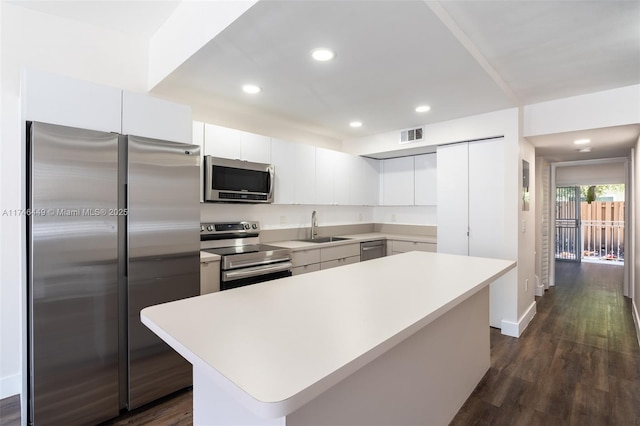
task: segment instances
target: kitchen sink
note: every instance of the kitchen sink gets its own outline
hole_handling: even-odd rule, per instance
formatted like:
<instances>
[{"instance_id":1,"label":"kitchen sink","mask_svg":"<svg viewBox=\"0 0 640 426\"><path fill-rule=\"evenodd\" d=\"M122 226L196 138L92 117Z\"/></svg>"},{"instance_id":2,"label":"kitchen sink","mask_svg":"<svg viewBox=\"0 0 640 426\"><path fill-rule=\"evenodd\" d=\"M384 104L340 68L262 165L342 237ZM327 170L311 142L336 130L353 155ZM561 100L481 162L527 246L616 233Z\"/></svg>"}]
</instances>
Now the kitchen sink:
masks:
<instances>
[{"instance_id":1,"label":"kitchen sink","mask_svg":"<svg viewBox=\"0 0 640 426\"><path fill-rule=\"evenodd\" d=\"M297 240L302 242L319 243L323 243L339 241L349 240L352 238L340 237L316 237L318 238L311 239L307 239Z\"/></svg>"}]
</instances>

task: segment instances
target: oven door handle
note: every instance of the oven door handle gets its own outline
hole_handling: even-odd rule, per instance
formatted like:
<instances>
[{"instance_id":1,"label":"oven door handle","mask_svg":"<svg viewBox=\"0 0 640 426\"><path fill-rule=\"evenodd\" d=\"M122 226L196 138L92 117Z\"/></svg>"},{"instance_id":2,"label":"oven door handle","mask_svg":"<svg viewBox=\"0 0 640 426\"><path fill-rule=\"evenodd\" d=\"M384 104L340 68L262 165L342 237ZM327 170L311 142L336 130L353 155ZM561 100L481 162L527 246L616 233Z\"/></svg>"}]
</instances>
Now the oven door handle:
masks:
<instances>
[{"instance_id":1,"label":"oven door handle","mask_svg":"<svg viewBox=\"0 0 640 426\"><path fill-rule=\"evenodd\" d=\"M247 268L241 270L237 270L224 272L222 277L223 281L230 281L239 279L246 278L278 272L288 270L292 267L292 262L283 262L272 266L264 267L263 266Z\"/></svg>"},{"instance_id":2,"label":"oven door handle","mask_svg":"<svg viewBox=\"0 0 640 426\"><path fill-rule=\"evenodd\" d=\"M254 262L247 263L239 262L235 262L232 260L224 267L241 268L245 268L272 264L276 261L290 261L290 255L286 255L279 258L272 258ZM232 258L234 256L229 256Z\"/></svg>"}]
</instances>

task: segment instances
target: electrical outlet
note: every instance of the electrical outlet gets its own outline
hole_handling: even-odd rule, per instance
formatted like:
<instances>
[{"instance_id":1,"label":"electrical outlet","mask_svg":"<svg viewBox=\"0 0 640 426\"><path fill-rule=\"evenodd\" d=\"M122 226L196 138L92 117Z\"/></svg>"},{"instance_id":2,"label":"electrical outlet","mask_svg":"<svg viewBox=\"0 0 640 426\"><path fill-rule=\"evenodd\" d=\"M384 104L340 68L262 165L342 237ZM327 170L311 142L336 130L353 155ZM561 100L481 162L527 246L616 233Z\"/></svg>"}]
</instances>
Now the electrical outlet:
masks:
<instances>
[{"instance_id":1,"label":"electrical outlet","mask_svg":"<svg viewBox=\"0 0 640 426\"><path fill-rule=\"evenodd\" d=\"M525 291L528 291L528 279L525 279Z\"/></svg>"},{"instance_id":2,"label":"electrical outlet","mask_svg":"<svg viewBox=\"0 0 640 426\"><path fill-rule=\"evenodd\" d=\"M286 223L286 216L282 215L280 217L280 223L281 225L285 225Z\"/></svg>"},{"instance_id":3,"label":"electrical outlet","mask_svg":"<svg viewBox=\"0 0 640 426\"><path fill-rule=\"evenodd\" d=\"M360 221L364 220L363 219L362 213L359 213L358 216L358 220Z\"/></svg>"}]
</instances>

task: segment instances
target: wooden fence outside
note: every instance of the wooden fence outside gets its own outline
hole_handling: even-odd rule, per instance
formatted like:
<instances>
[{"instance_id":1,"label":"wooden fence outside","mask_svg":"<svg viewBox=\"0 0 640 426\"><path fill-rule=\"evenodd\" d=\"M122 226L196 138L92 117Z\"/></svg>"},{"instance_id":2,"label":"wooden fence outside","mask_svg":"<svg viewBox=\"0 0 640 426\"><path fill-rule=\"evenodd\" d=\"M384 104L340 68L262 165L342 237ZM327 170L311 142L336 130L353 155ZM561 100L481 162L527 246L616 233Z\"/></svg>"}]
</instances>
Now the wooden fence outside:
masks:
<instances>
[{"instance_id":1,"label":"wooden fence outside","mask_svg":"<svg viewBox=\"0 0 640 426\"><path fill-rule=\"evenodd\" d=\"M583 255L584 258L593 257L619 261L624 259L624 233L625 205L623 201L615 202L593 202L589 204L586 202L581 202L581 232Z\"/></svg>"}]
</instances>

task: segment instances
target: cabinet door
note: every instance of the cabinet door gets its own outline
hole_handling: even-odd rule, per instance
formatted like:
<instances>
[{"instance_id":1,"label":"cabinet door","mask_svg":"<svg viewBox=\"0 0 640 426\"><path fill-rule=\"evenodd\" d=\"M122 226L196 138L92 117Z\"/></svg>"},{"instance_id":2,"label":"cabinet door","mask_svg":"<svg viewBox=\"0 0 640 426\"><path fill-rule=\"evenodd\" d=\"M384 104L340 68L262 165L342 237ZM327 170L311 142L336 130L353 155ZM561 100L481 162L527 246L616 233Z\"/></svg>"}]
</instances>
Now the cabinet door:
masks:
<instances>
[{"instance_id":1,"label":"cabinet door","mask_svg":"<svg viewBox=\"0 0 640 426\"><path fill-rule=\"evenodd\" d=\"M437 147L437 202L438 210L437 219L438 239L437 250L441 253L468 255L468 240L469 208L468 187L469 183L468 164L468 143L463 143Z\"/></svg>"},{"instance_id":2,"label":"cabinet door","mask_svg":"<svg viewBox=\"0 0 640 426\"><path fill-rule=\"evenodd\" d=\"M415 192L414 201L415 205L437 205L437 155L434 153L430 154L418 155L414 157L415 175Z\"/></svg>"},{"instance_id":3,"label":"cabinet door","mask_svg":"<svg viewBox=\"0 0 640 426\"><path fill-rule=\"evenodd\" d=\"M192 121L192 144L196 145L200 147L200 198L200 202L204 202L204 154L204 122Z\"/></svg>"},{"instance_id":4,"label":"cabinet door","mask_svg":"<svg viewBox=\"0 0 640 426\"><path fill-rule=\"evenodd\" d=\"M333 191L334 185L334 175L337 170L337 166L335 163L335 151L322 148L316 148L315 153L316 176L315 183L315 204L324 205L329 205L334 204L334 195Z\"/></svg>"},{"instance_id":5,"label":"cabinet door","mask_svg":"<svg viewBox=\"0 0 640 426\"><path fill-rule=\"evenodd\" d=\"M22 79L21 97L24 110L25 120L42 122L99 131L121 133L121 103L122 90L48 73L37 70L30 69L23 72Z\"/></svg>"},{"instance_id":6,"label":"cabinet door","mask_svg":"<svg viewBox=\"0 0 640 426\"><path fill-rule=\"evenodd\" d=\"M514 254L504 252L505 235L504 231L505 215L505 166L504 139L499 139L469 143L469 255L496 258L508 258ZM440 238L440 231L438 227L438 242Z\"/></svg>"},{"instance_id":7,"label":"cabinet door","mask_svg":"<svg viewBox=\"0 0 640 426\"><path fill-rule=\"evenodd\" d=\"M355 185L355 156L347 153L336 151L332 151L334 160L333 171L332 175L333 179L333 203L337 205L349 205L353 204L350 197L351 187Z\"/></svg>"},{"instance_id":8,"label":"cabinet door","mask_svg":"<svg viewBox=\"0 0 640 426\"><path fill-rule=\"evenodd\" d=\"M271 142L271 161L275 169L274 204L295 204L295 199L296 160L296 153L295 144L281 140L273 139Z\"/></svg>"},{"instance_id":9,"label":"cabinet door","mask_svg":"<svg viewBox=\"0 0 640 426\"><path fill-rule=\"evenodd\" d=\"M248 161L268 164L272 163L271 156L271 139L268 137L256 134L245 132L241 132L241 142L240 159Z\"/></svg>"},{"instance_id":10,"label":"cabinet door","mask_svg":"<svg viewBox=\"0 0 640 426\"><path fill-rule=\"evenodd\" d=\"M381 161L379 160L367 158L362 158L364 161L363 169L361 177L364 181L364 205L376 206L381 204Z\"/></svg>"},{"instance_id":11,"label":"cabinet door","mask_svg":"<svg viewBox=\"0 0 640 426\"><path fill-rule=\"evenodd\" d=\"M295 144L295 173L294 177L295 187L295 204L315 204L316 200L315 193L316 169L315 155L316 151L315 147L301 144Z\"/></svg>"},{"instance_id":12,"label":"cabinet door","mask_svg":"<svg viewBox=\"0 0 640 426\"><path fill-rule=\"evenodd\" d=\"M145 95L124 91L122 95L122 133L126 135L132 135L190 144L192 140L192 126L191 107L182 105Z\"/></svg>"},{"instance_id":13,"label":"cabinet door","mask_svg":"<svg viewBox=\"0 0 640 426\"><path fill-rule=\"evenodd\" d=\"M402 157L400 158L388 159L382 161L383 205L397 205L405 206L414 204L414 157Z\"/></svg>"},{"instance_id":14,"label":"cabinet door","mask_svg":"<svg viewBox=\"0 0 640 426\"><path fill-rule=\"evenodd\" d=\"M205 124L204 134L205 146L205 155L209 155L217 157L232 159L241 159L241 144L243 132L237 130L209 124Z\"/></svg>"}]
</instances>

